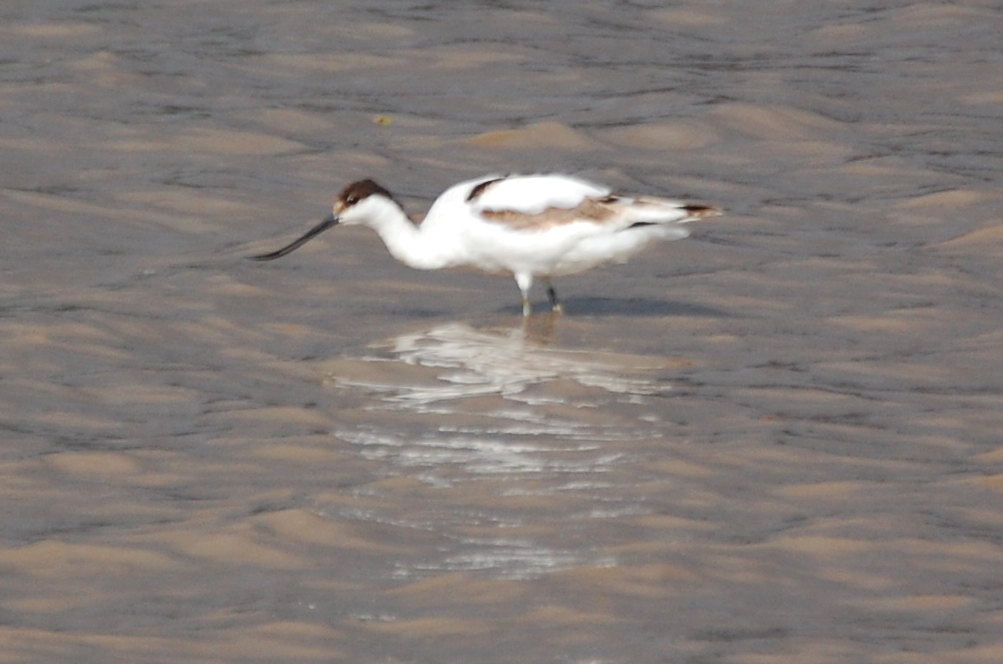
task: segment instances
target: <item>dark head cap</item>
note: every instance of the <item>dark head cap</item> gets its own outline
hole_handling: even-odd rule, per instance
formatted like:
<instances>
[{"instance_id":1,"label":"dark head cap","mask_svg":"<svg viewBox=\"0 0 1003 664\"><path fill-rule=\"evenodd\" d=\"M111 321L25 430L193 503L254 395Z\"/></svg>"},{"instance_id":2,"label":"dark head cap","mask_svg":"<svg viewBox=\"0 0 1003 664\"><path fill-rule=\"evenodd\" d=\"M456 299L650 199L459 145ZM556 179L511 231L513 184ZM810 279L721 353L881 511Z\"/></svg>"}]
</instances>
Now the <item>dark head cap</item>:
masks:
<instances>
[{"instance_id":1,"label":"dark head cap","mask_svg":"<svg viewBox=\"0 0 1003 664\"><path fill-rule=\"evenodd\" d=\"M390 192L380 185L370 179L364 179L352 183L345 187L337 198L336 207L343 209L351 207L372 195L380 195L392 200L394 200Z\"/></svg>"}]
</instances>

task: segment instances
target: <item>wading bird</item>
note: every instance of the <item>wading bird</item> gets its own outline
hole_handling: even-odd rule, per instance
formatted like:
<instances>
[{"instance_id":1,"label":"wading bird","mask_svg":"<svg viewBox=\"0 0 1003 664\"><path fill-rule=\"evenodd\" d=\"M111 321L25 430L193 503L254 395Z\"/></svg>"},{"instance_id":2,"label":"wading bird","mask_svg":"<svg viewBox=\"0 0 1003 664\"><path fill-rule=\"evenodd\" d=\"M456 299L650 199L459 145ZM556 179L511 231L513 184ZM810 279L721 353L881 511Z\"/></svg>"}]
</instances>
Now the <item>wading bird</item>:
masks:
<instances>
[{"instance_id":1,"label":"wading bird","mask_svg":"<svg viewBox=\"0 0 1003 664\"><path fill-rule=\"evenodd\" d=\"M251 257L262 262L284 256L334 225L367 225L377 232L393 256L410 267L423 270L469 265L487 272L513 275L522 294L523 315L530 315L529 291L535 278L543 279L552 308L560 313L561 306L550 278L577 273L611 262L623 262L654 241L680 239L690 235L685 223L722 213L717 207L648 196L626 196L614 193L609 188L563 174L487 176L455 184L437 198L422 221L413 220L387 190L368 178L348 185L336 198L331 215L292 243L276 251Z\"/></svg>"}]
</instances>

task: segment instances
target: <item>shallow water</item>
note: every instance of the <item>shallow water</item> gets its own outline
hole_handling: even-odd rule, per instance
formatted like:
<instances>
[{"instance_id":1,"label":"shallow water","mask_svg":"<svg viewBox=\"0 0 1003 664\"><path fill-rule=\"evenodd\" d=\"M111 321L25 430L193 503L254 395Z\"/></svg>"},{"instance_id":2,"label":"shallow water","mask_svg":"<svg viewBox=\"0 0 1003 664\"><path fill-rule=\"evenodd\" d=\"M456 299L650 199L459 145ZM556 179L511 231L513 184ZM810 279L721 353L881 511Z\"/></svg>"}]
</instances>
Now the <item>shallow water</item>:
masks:
<instances>
[{"instance_id":1,"label":"shallow water","mask_svg":"<svg viewBox=\"0 0 1003 664\"><path fill-rule=\"evenodd\" d=\"M157 662L995 662L1003 659L1001 390L1003 92L1002 13L994 3L538 3L116 2L8 2L0 10L0 276L1 569L0 662ZM512 280L466 272L415 273L395 263L366 229L341 228L275 264L252 263L243 257L282 245L325 213L331 194L354 177L375 176L418 212L449 183L484 173L557 169L581 173L624 189L719 203L728 213L624 265L557 281L568 313L522 321Z\"/></svg>"}]
</instances>

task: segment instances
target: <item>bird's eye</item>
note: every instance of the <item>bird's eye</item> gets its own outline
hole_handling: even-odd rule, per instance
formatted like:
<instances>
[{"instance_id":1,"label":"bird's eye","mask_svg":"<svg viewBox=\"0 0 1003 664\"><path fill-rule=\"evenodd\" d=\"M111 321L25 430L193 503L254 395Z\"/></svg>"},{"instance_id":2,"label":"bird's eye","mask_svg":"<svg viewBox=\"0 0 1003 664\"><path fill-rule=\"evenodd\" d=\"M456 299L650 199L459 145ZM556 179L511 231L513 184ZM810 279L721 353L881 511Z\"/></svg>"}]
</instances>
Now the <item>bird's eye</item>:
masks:
<instances>
[{"instance_id":1,"label":"bird's eye","mask_svg":"<svg viewBox=\"0 0 1003 664\"><path fill-rule=\"evenodd\" d=\"M344 203L350 206L356 204L359 200L357 196L353 194L346 196Z\"/></svg>"}]
</instances>

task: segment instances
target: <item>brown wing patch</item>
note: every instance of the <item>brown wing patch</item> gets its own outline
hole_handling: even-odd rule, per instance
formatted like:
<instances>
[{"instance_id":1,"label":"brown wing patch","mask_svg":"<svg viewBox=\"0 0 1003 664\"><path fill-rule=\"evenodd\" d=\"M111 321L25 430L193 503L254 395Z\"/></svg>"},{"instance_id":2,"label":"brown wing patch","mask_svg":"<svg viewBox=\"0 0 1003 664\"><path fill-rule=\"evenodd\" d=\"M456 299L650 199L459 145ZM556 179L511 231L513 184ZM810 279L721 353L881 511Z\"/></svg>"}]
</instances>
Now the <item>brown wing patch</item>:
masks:
<instances>
[{"instance_id":1,"label":"brown wing patch","mask_svg":"<svg viewBox=\"0 0 1003 664\"><path fill-rule=\"evenodd\" d=\"M480 213L487 220L503 224L515 230L543 230L579 221L588 221L598 223L602 223L616 217L618 212L614 206L618 199L614 196L608 196L601 199L586 199L575 208L548 208L542 212L533 214L510 210L485 210Z\"/></svg>"}]
</instances>

